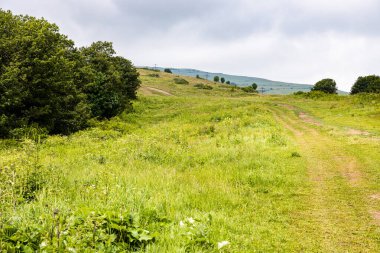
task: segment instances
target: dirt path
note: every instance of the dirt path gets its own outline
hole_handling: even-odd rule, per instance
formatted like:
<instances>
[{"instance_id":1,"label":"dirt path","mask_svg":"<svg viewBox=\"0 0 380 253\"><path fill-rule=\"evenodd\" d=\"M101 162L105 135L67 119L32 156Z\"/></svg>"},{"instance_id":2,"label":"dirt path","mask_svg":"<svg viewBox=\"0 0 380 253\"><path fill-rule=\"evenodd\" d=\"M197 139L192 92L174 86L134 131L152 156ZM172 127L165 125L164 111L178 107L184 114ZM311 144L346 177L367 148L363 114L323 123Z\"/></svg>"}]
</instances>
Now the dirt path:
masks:
<instances>
[{"instance_id":1,"label":"dirt path","mask_svg":"<svg viewBox=\"0 0 380 253\"><path fill-rule=\"evenodd\" d=\"M166 91L159 89L147 86L143 86L140 88L141 90L145 95L158 94L166 96L172 96L174 95Z\"/></svg>"},{"instance_id":2,"label":"dirt path","mask_svg":"<svg viewBox=\"0 0 380 253\"><path fill-rule=\"evenodd\" d=\"M304 230L305 238L311 237L309 244L315 245L317 252L380 252L380 242L375 232L380 224L380 212L370 210L367 204L368 197L364 194L365 186L359 163L356 158L349 155L344 151L343 144L321 130L322 125L310 116L299 111L295 112L293 107L289 105L281 105L270 108L275 118L280 123L293 135L300 148L302 157L306 160L308 175L310 182L310 192L307 198L307 209L302 211L302 218L300 227Z\"/></svg>"}]
</instances>

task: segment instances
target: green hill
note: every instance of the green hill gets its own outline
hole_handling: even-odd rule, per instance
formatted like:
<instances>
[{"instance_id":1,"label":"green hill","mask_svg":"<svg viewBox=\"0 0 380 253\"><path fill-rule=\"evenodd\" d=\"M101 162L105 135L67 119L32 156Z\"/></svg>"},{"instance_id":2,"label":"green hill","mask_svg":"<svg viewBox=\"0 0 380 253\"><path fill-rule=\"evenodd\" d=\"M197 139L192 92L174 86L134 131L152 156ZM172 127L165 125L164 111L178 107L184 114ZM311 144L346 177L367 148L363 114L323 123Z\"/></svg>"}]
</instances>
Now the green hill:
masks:
<instances>
[{"instance_id":1,"label":"green hill","mask_svg":"<svg viewBox=\"0 0 380 253\"><path fill-rule=\"evenodd\" d=\"M226 81L230 81L231 83L241 87L248 86L254 83L258 84L258 90L266 94L291 94L297 91L301 91L308 92L312 87L312 85L305 84L289 83L284 82L276 81L255 77L232 75L221 73L216 73L193 69L179 68L170 68L173 74L195 77L198 76L203 79L213 80L214 76L224 77ZM165 69L161 67L155 68L162 71Z\"/></svg>"}]
</instances>

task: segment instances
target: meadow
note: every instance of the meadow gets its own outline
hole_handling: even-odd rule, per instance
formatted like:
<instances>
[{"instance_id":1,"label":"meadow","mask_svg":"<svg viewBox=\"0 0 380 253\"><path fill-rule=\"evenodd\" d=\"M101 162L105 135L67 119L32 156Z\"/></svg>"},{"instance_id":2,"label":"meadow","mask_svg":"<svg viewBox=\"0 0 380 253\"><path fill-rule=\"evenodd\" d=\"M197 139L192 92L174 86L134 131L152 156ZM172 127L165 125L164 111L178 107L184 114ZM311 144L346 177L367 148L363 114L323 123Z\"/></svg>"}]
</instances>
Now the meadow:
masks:
<instances>
[{"instance_id":1,"label":"meadow","mask_svg":"<svg viewBox=\"0 0 380 253\"><path fill-rule=\"evenodd\" d=\"M0 252L289 252L380 252L380 127L380 96L307 98L296 96L264 96L249 94L235 88L205 80L140 69L142 83L133 113L125 113L106 121L92 123L92 127L68 136L42 136L32 131L22 140L0 140ZM178 84L177 79L185 79L187 83Z\"/></svg>"}]
</instances>

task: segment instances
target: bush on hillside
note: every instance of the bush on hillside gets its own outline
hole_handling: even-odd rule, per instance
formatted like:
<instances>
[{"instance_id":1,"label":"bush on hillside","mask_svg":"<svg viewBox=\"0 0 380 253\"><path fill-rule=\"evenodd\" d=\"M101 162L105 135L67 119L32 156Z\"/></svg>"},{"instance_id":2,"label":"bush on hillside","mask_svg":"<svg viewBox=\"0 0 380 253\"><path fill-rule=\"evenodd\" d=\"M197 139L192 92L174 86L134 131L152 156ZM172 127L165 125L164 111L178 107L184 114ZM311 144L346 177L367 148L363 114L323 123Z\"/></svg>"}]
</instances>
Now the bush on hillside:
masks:
<instances>
[{"instance_id":1,"label":"bush on hillside","mask_svg":"<svg viewBox=\"0 0 380 253\"><path fill-rule=\"evenodd\" d=\"M364 93L380 93L380 76L375 75L371 75L369 76L359 77L351 89L351 94Z\"/></svg>"},{"instance_id":2,"label":"bush on hillside","mask_svg":"<svg viewBox=\"0 0 380 253\"><path fill-rule=\"evenodd\" d=\"M186 80L182 78L175 78L173 79L176 85L177 84L182 84L186 85L190 83Z\"/></svg>"},{"instance_id":3,"label":"bush on hillside","mask_svg":"<svg viewBox=\"0 0 380 253\"><path fill-rule=\"evenodd\" d=\"M312 89L312 91L320 91L326 93L332 94L336 94L337 93L336 82L332 79L326 78L328 79L324 79L317 82Z\"/></svg>"},{"instance_id":4,"label":"bush on hillside","mask_svg":"<svg viewBox=\"0 0 380 253\"><path fill-rule=\"evenodd\" d=\"M172 73L171 69L167 68L163 70L165 71L164 72L172 74Z\"/></svg>"},{"instance_id":5,"label":"bush on hillside","mask_svg":"<svg viewBox=\"0 0 380 253\"><path fill-rule=\"evenodd\" d=\"M193 86L199 89L211 90L214 88L212 86L203 84L202 83L196 84Z\"/></svg>"}]
</instances>

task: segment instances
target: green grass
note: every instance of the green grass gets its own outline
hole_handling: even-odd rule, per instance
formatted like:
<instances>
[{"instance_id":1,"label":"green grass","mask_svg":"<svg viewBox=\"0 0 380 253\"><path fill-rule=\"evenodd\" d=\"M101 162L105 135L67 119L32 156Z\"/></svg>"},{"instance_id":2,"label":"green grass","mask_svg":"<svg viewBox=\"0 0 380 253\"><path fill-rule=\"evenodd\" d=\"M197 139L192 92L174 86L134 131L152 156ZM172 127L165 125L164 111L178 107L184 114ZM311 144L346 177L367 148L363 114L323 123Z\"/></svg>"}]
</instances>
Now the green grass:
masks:
<instances>
[{"instance_id":1,"label":"green grass","mask_svg":"<svg viewBox=\"0 0 380 253\"><path fill-rule=\"evenodd\" d=\"M380 231L370 212L380 210L380 204L369 196L380 192L379 143L377 139L379 131L378 100L358 97L313 100L294 97L276 97L250 96L238 90L205 81L203 84L213 86L212 90L197 89L200 79L184 77L190 84L174 84L175 75L160 72L158 77L152 75L153 71L139 70L143 82L138 101L134 102L134 113L123 114L108 121L94 123L93 127L69 136L52 136L37 142L30 140L20 141L0 140L0 252L7 252L11 244L21 252L41 248L48 252L66 251L89 252L120 252L124 250L152 252L377 252L380 244ZM314 126L301 121L297 115L305 111L322 122L322 126ZM354 170L360 172L360 182L352 186L353 175L346 167L346 161L356 161ZM371 132L371 136L354 136L343 134L346 128L356 128ZM218 251L218 242L229 241L228 245ZM173 96L164 95L159 91L154 92L146 87L162 90ZM284 108L281 104L294 105L294 111Z\"/></svg>"}]
</instances>

